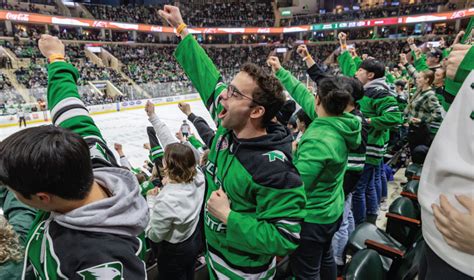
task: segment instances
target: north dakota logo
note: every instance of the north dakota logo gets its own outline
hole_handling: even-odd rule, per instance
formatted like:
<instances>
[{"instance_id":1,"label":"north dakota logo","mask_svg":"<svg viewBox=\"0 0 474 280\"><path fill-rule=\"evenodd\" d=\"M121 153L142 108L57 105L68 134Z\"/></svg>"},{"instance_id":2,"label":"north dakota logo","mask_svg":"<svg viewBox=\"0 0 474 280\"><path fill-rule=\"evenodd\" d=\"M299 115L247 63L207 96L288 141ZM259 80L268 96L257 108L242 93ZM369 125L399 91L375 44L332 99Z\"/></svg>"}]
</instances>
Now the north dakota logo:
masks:
<instances>
[{"instance_id":1,"label":"north dakota logo","mask_svg":"<svg viewBox=\"0 0 474 280\"><path fill-rule=\"evenodd\" d=\"M99 265L76 272L81 276L83 280L123 280L123 264L120 262L111 262Z\"/></svg>"},{"instance_id":2,"label":"north dakota logo","mask_svg":"<svg viewBox=\"0 0 474 280\"><path fill-rule=\"evenodd\" d=\"M278 159L279 160L283 162L285 162L287 159L286 155L283 152L277 150L271 151L261 155L266 156L268 156L269 162L272 162Z\"/></svg>"}]
</instances>

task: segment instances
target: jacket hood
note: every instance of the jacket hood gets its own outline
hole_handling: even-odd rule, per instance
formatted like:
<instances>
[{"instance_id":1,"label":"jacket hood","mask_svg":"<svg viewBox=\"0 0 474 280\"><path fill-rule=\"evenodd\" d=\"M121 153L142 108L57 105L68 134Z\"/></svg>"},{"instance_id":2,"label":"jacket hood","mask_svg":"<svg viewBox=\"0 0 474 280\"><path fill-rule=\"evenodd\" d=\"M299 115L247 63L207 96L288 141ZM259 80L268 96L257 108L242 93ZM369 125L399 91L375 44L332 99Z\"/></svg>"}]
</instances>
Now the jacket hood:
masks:
<instances>
[{"instance_id":1,"label":"jacket hood","mask_svg":"<svg viewBox=\"0 0 474 280\"><path fill-rule=\"evenodd\" d=\"M51 213L52 219L62 226L73 229L84 231L118 234L130 236L136 236L143 232L149 221L148 206L145 199L139 193L139 185L135 176L129 171L119 168L106 167L94 169L94 176L96 181L102 186L108 189L112 195L111 197L97 201L71 211L65 214Z\"/></svg>"},{"instance_id":2,"label":"jacket hood","mask_svg":"<svg viewBox=\"0 0 474 280\"><path fill-rule=\"evenodd\" d=\"M278 150L283 152L287 155L291 155L292 153L291 149L292 137L290 130L286 127L280 124L272 123L267 129L267 134L263 136L258 137L249 139L238 139L234 136L234 141L236 141L239 149L264 150Z\"/></svg>"},{"instance_id":3,"label":"jacket hood","mask_svg":"<svg viewBox=\"0 0 474 280\"><path fill-rule=\"evenodd\" d=\"M325 125L333 127L343 138L346 144L349 149L356 149L360 146L361 142L361 131L362 125L358 118L353 115L345 112L342 116L336 117L330 117L316 118L310 126L320 126Z\"/></svg>"},{"instance_id":4,"label":"jacket hood","mask_svg":"<svg viewBox=\"0 0 474 280\"><path fill-rule=\"evenodd\" d=\"M373 88L382 87L387 90L390 91L390 87L388 85L385 80L385 77L383 77L375 79L364 85L364 90L369 90L367 89Z\"/></svg>"}]
</instances>

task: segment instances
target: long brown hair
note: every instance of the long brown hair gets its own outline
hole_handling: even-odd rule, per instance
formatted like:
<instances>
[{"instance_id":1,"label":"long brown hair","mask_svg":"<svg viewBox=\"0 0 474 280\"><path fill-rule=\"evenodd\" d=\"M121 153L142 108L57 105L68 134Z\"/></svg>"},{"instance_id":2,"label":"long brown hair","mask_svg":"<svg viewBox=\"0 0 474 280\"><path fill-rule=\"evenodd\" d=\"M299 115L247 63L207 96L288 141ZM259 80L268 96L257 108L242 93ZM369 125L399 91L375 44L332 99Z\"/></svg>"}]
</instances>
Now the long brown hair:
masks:
<instances>
[{"instance_id":1,"label":"long brown hair","mask_svg":"<svg viewBox=\"0 0 474 280\"><path fill-rule=\"evenodd\" d=\"M174 143L166 146L164 154L165 167L163 168L164 173L169 179L178 183L188 183L192 182L197 172L196 169L196 159L192 150L189 146L179 143Z\"/></svg>"}]
</instances>

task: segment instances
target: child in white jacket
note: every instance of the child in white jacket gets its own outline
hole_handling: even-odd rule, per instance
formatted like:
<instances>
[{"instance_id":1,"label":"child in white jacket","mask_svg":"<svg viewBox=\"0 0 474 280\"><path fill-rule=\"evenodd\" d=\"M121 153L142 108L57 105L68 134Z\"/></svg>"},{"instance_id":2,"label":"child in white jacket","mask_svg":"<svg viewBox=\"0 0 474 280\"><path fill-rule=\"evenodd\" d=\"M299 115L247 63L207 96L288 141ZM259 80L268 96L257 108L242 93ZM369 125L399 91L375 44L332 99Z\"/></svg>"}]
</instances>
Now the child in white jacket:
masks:
<instances>
[{"instance_id":1,"label":"child in white jacket","mask_svg":"<svg viewBox=\"0 0 474 280\"><path fill-rule=\"evenodd\" d=\"M200 248L199 216L204 199L205 183L204 175L197 167L198 154L191 145L179 143L166 125L156 116L154 105L149 101L145 108L151 123L156 131L157 137L165 150L163 160L164 170L163 188L155 195L148 195L147 197L151 210L150 222L146 232L149 239L158 244L157 256L159 268L159 279L193 279L195 262Z\"/></svg>"}]
</instances>

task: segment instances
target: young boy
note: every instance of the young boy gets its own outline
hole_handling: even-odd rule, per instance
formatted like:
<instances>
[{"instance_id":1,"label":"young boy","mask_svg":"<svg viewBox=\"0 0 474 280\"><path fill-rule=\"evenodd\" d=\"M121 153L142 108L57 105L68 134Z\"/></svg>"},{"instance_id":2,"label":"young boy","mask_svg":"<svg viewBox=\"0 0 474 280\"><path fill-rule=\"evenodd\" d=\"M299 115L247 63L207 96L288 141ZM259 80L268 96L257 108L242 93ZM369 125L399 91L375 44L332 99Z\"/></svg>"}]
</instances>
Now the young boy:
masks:
<instances>
[{"instance_id":1,"label":"young boy","mask_svg":"<svg viewBox=\"0 0 474 280\"><path fill-rule=\"evenodd\" d=\"M0 180L25 204L41 210L34 221L26 242L23 278L29 261L33 267L37 279L146 279L145 263L139 258L144 254L145 245L139 237L148 223L148 209L146 201L139 193L138 182L131 172L118 167L100 132L79 97L76 85L79 73L72 65L64 61L64 46L58 38L43 34L39 42L40 52L49 59L48 72L48 105L51 112L54 126L44 126L26 129L12 135L0 143Z\"/></svg>"}]
</instances>

